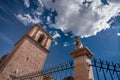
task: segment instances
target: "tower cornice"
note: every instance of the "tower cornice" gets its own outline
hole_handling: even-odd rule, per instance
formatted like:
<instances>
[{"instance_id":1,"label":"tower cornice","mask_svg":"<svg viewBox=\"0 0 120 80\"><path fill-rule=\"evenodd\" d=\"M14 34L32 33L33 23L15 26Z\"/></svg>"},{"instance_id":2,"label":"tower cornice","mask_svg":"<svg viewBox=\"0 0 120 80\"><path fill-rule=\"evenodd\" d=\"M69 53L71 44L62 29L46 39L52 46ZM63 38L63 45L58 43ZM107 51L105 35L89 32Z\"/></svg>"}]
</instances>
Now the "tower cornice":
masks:
<instances>
[{"instance_id":1,"label":"tower cornice","mask_svg":"<svg viewBox=\"0 0 120 80\"><path fill-rule=\"evenodd\" d=\"M35 27L39 28L37 29L44 32L45 32L50 39L53 40L53 39L50 34L48 34L42 27L41 28L39 24L36 24L32 26L32 28L26 33L30 33L28 32L30 31Z\"/></svg>"},{"instance_id":2,"label":"tower cornice","mask_svg":"<svg viewBox=\"0 0 120 80\"><path fill-rule=\"evenodd\" d=\"M71 52L70 55L72 55L74 58L85 55L89 57L87 58L91 58L93 55L91 51L86 47L82 47L82 48L77 49Z\"/></svg>"}]
</instances>

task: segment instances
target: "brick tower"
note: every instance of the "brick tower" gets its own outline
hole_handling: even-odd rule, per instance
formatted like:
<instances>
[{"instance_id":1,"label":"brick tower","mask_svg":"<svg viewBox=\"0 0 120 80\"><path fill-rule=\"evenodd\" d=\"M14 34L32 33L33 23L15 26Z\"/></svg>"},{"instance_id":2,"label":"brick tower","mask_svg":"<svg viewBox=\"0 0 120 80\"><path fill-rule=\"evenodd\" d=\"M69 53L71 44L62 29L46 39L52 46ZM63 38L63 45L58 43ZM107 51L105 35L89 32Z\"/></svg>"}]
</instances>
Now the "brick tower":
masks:
<instances>
[{"instance_id":1,"label":"brick tower","mask_svg":"<svg viewBox=\"0 0 120 80\"><path fill-rule=\"evenodd\" d=\"M25 74L34 72L39 71L41 70L43 66L46 59L47 54L49 50L50 45L52 40L52 37L43 29L38 25L36 24L16 43L13 49L10 54L6 55L2 60L0 64L0 80L6 80L10 78L10 76L16 76L14 77L20 76Z\"/></svg>"}]
</instances>

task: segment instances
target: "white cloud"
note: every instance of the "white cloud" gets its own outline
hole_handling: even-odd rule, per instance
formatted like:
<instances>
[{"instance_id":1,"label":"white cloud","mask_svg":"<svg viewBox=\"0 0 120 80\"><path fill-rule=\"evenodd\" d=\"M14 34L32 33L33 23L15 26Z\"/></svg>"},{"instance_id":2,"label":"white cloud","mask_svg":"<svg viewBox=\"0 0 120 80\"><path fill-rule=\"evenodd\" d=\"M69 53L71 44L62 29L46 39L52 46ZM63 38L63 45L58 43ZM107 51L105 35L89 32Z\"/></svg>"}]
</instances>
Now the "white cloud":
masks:
<instances>
[{"instance_id":1,"label":"white cloud","mask_svg":"<svg viewBox=\"0 0 120 80\"><path fill-rule=\"evenodd\" d=\"M31 9L29 13L22 13L24 12L17 14L15 14L15 17L21 22L25 25L33 24L38 23L42 23L41 16L42 15L44 10L42 6L43 6L43 4L41 0L37 0L39 1L35 3L37 4L35 5L39 6L35 9ZM24 4L27 8L30 7L30 1L28 0L24 0ZM31 13L31 14L30 15L30 13Z\"/></svg>"},{"instance_id":2,"label":"white cloud","mask_svg":"<svg viewBox=\"0 0 120 80\"><path fill-rule=\"evenodd\" d=\"M47 16L47 20L49 24L51 21L51 17L49 16Z\"/></svg>"},{"instance_id":3,"label":"white cloud","mask_svg":"<svg viewBox=\"0 0 120 80\"><path fill-rule=\"evenodd\" d=\"M66 33L63 35L68 36L68 34Z\"/></svg>"},{"instance_id":4,"label":"white cloud","mask_svg":"<svg viewBox=\"0 0 120 80\"><path fill-rule=\"evenodd\" d=\"M73 35L69 37L71 37L72 38L76 36Z\"/></svg>"},{"instance_id":5,"label":"white cloud","mask_svg":"<svg viewBox=\"0 0 120 80\"><path fill-rule=\"evenodd\" d=\"M69 43L68 42L64 42L63 46L65 47L69 46Z\"/></svg>"},{"instance_id":6,"label":"white cloud","mask_svg":"<svg viewBox=\"0 0 120 80\"><path fill-rule=\"evenodd\" d=\"M120 33L117 33L117 36L120 36Z\"/></svg>"},{"instance_id":7,"label":"white cloud","mask_svg":"<svg viewBox=\"0 0 120 80\"><path fill-rule=\"evenodd\" d=\"M24 0L24 4L28 9L30 6L29 0Z\"/></svg>"},{"instance_id":8,"label":"white cloud","mask_svg":"<svg viewBox=\"0 0 120 80\"><path fill-rule=\"evenodd\" d=\"M120 1L120 0L108 0L108 2L114 3L118 3L119 5Z\"/></svg>"},{"instance_id":9,"label":"white cloud","mask_svg":"<svg viewBox=\"0 0 120 80\"><path fill-rule=\"evenodd\" d=\"M57 14L57 16L55 18L55 24L52 24L50 21L51 17L50 14L47 18L47 21L49 21L45 23L51 24L50 25L57 29L61 29L65 33L70 31L75 35L77 35L83 37L88 37L94 35L95 35L102 30L108 29L110 28L110 24L114 22L115 21L110 19L113 18L119 15L120 17L120 14L118 14L120 11L120 1L118 0L108 0L108 3L110 4L106 5L102 4L101 0L86 0L86 3L85 0L55 0L54 4L51 0L37 0L38 2L38 6L37 10L33 10L33 11L29 13L33 13L32 16L29 14L19 14L15 16L25 25L27 25L33 23L40 23L42 21L40 17L43 13L44 10L43 9L44 6L49 9L56 10ZM28 7L30 6L29 1L30 0L24 0L24 4ZM61 37L57 34L53 36L54 38L59 37ZM112 20L111 21L111 22L108 21ZM87 3L90 2L92 3Z\"/></svg>"},{"instance_id":10,"label":"white cloud","mask_svg":"<svg viewBox=\"0 0 120 80\"><path fill-rule=\"evenodd\" d=\"M42 8L43 6L44 8L44 5L42 1L43 0L38 0L38 1Z\"/></svg>"},{"instance_id":11,"label":"white cloud","mask_svg":"<svg viewBox=\"0 0 120 80\"><path fill-rule=\"evenodd\" d=\"M102 30L104 30L110 28L110 24L112 24L107 22L112 18L116 16L118 16L118 14L120 11L120 6L115 4L114 2L114 4L104 5L102 4L101 0L95 0L91 2L93 3L89 4L87 3L83 4L84 2L84 0L68 0L70 1L64 0L55 0L55 2L53 3L49 0L43 0L44 3L47 8L52 8L56 9L56 10L58 14L58 16L56 16L56 24L53 24L54 28L60 29L65 32L73 31L72 32L74 33L72 34L78 35L82 37L88 37L94 35L95 35ZM86 5L87 4L89 5Z\"/></svg>"},{"instance_id":12,"label":"white cloud","mask_svg":"<svg viewBox=\"0 0 120 80\"><path fill-rule=\"evenodd\" d=\"M55 41L55 46L59 44L57 43L59 42Z\"/></svg>"},{"instance_id":13,"label":"white cloud","mask_svg":"<svg viewBox=\"0 0 120 80\"><path fill-rule=\"evenodd\" d=\"M19 14L15 16L25 25L27 25L32 23L36 24L34 23L39 23L40 22L40 18L39 20L38 18L34 16L34 18L32 18L29 14L25 14L21 15L23 14Z\"/></svg>"},{"instance_id":14,"label":"white cloud","mask_svg":"<svg viewBox=\"0 0 120 80\"><path fill-rule=\"evenodd\" d=\"M54 36L51 36L55 39L59 37L61 37L59 33L56 31L51 34Z\"/></svg>"}]
</instances>

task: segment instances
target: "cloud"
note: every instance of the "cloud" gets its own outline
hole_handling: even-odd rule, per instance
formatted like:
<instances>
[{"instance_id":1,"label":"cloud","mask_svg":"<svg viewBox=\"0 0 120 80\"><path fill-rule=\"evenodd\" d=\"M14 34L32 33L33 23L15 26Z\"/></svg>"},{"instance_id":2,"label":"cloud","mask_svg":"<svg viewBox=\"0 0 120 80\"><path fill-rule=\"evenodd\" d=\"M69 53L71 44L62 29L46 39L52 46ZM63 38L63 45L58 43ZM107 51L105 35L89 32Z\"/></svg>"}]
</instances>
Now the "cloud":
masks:
<instances>
[{"instance_id":1,"label":"cloud","mask_svg":"<svg viewBox=\"0 0 120 80\"><path fill-rule=\"evenodd\" d=\"M95 35L102 30L104 30L110 28L111 21L110 23L109 20L114 17L117 16L120 11L120 6L113 4L106 5L102 4L101 0L87 1L86 4L84 0L68 0L70 1L64 0L55 0L55 2L54 3L49 0L43 0L43 2L47 8L54 8L57 12L58 14L55 19L56 19L56 23L51 25L55 28L60 29L65 32L73 31L71 32L75 35L78 35L82 37L88 37L94 35ZM87 2L92 2L90 3Z\"/></svg>"},{"instance_id":2,"label":"cloud","mask_svg":"<svg viewBox=\"0 0 120 80\"><path fill-rule=\"evenodd\" d=\"M21 14L21 13L16 15L17 18L25 25L27 25L33 23L39 23L43 21L53 27L57 29L61 29L62 31L66 33L67 32L71 32L75 35L83 37L87 37L95 35L99 32L103 30L109 29L112 22L113 24L114 20L110 20L112 19L119 15L120 10L120 6L119 0L108 0L108 3L110 4L105 5L100 1L102 0L86 0L86 3L85 0L55 0L55 2L54 2L51 0L37 0L39 4L37 10L31 10L30 14ZM44 8L42 7L44 7L49 10L54 10L53 12L49 13L50 12L44 13ZM50 16L51 13L55 14L54 13L55 10L57 12L57 16ZM52 17L55 17L55 23L52 23L51 21ZM40 16L44 14L47 15L42 18ZM56 35L52 37L58 37L60 36L56 34ZM30 0L26 0L26 3L30 2L28 1ZM46 16L47 20L43 20Z\"/></svg>"},{"instance_id":3,"label":"cloud","mask_svg":"<svg viewBox=\"0 0 120 80\"><path fill-rule=\"evenodd\" d=\"M30 6L29 0L24 0L24 4L28 9Z\"/></svg>"},{"instance_id":4,"label":"cloud","mask_svg":"<svg viewBox=\"0 0 120 80\"><path fill-rule=\"evenodd\" d=\"M68 34L66 33L63 35L68 36Z\"/></svg>"},{"instance_id":5,"label":"cloud","mask_svg":"<svg viewBox=\"0 0 120 80\"><path fill-rule=\"evenodd\" d=\"M65 47L69 46L69 43L68 42L64 42L63 46Z\"/></svg>"},{"instance_id":6,"label":"cloud","mask_svg":"<svg viewBox=\"0 0 120 80\"><path fill-rule=\"evenodd\" d=\"M25 14L21 15L23 14L17 14L19 15L14 15L25 25L27 25L33 23L31 24L35 23L33 24L38 23L40 23L42 21L35 16L32 18L29 14Z\"/></svg>"},{"instance_id":7,"label":"cloud","mask_svg":"<svg viewBox=\"0 0 120 80\"><path fill-rule=\"evenodd\" d=\"M44 8L44 5L42 1L43 0L38 0L38 1L42 8L43 6Z\"/></svg>"},{"instance_id":8,"label":"cloud","mask_svg":"<svg viewBox=\"0 0 120 80\"><path fill-rule=\"evenodd\" d=\"M56 31L52 33L52 37L55 39L59 37L61 37L59 33Z\"/></svg>"},{"instance_id":9,"label":"cloud","mask_svg":"<svg viewBox=\"0 0 120 80\"><path fill-rule=\"evenodd\" d=\"M53 41L55 42L55 46L59 44L58 43L57 41Z\"/></svg>"},{"instance_id":10,"label":"cloud","mask_svg":"<svg viewBox=\"0 0 120 80\"><path fill-rule=\"evenodd\" d=\"M42 6L44 6L44 5L41 0L37 0L37 2L35 1L34 5L38 6L37 7L36 9L30 8L29 12L24 13L26 12L22 11L19 12L21 13L15 13L15 17L22 23L26 26L27 25L31 24L42 23L41 15L43 15L44 10ZM27 8L30 7L30 1L28 0L24 0L24 4ZM32 4L32 3L31 2L31 4ZM35 5L35 3L36 3L36 4Z\"/></svg>"},{"instance_id":11,"label":"cloud","mask_svg":"<svg viewBox=\"0 0 120 80\"><path fill-rule=\"evenodd\" d=\"M108 0L108 2L120 4L120 0Z\"/></svg>"},{"instance_id":12,"label":"cloud","mask_svg":"<svg viewBox=\"0 0 120 80\"><path fill-rule=\"evenodd\" d=\"M51 17L49 16L47 16L47 22L50 23L51 21Z\"/></svg>"},{"instance_id":13,"label":"cloud","mask_svg":"<svg viewBox=\"0 0 120 80\"><path fill-rule=\"evenodd\" d=\"M117 33L117 36L120 36L120 33Z\"/></svg>"}]
</instances>

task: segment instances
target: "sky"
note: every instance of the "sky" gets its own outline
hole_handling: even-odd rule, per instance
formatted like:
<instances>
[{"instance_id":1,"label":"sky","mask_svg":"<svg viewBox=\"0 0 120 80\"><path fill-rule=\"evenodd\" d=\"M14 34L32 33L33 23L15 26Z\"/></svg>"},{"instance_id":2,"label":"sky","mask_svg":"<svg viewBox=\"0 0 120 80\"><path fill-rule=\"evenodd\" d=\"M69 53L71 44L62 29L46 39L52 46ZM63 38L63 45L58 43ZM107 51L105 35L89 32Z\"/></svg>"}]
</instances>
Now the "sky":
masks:
<instances>
[{"instance_id":1,"label":"sky","mask_svg":"<svg viewBox=\"0 0 120 80\"><path fill-rule=\"evenodd\" d=\"M70 57L70 52L74 50L75 48L74 43L74 39L80 36L82 44L90 49L94 56L93 57L115 62L119 62L120 60L120 5L120 0L68 0L18 0L0 0L0 57L1 57L5 54L10 53L10 52L14 46L14 45L34 24L38 24L42 26L54 39L51 44L50 51L48 54L45 65L47 66L54 65L59 63L63 63L72 59L73 59L71 55Z\"/></svg>"}]
</instances>

